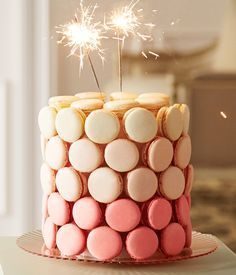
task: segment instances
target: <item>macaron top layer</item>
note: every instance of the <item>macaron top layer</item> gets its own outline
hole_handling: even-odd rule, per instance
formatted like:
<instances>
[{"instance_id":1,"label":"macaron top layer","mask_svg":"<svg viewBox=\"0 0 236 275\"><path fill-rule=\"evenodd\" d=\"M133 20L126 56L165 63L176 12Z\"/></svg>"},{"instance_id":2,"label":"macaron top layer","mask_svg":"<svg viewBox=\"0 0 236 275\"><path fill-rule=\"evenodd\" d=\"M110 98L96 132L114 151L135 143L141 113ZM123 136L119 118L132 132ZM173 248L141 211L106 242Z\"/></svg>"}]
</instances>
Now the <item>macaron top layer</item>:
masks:
<instances>
[{"instance_id":1,"label":"macaron top layer","mask_svg":"<svg viewBox=\"0 0 236 275\"><path fill-rule=\"evenodd\" d=\"M188 134L183 136L181 136L176 142L174 152L174 164L180 168L181 169L182 169L186 168L190 161L191 155L191 140Z\"/></svg>"},{"instance_id":2,"label":"macaron top layer","mask_svg":"<svg viewBox=\"0 0 236 275\"><path fill-rule=\"evenodd\" d=\"M128 99L129 101L129 99L134 100L136 97L137 99L138 93L132 92L113 92L115 93L111 93L110 96L110 100L124 100Z\"/></svg>"},{"instance_id":3,"label":"macaron top layer","mask_svg":"<svg viewBox=\"0 0 236 275\"><path fill-rule=\"evenodd\" d=\"M155 117L152 112L149 111L143 108L134 108L129 110L125 115L123 119L124 127L125 131L130 139L137 142L142 143L148 142L154 138L156 136L157 132L157 123Z\"/></svg>"},{"instance_id":4,"label":"macaron top layer","mask_svg":"<svg viewBox=\"0 0 236 275\"><path fill-rule=\"evenodd\" d=\"M152 110L157 110L164 106L168 106L169 104L167 100L163 97L140 97L136 98L136 100L140 105L142 107Z\"/></svg>"},{"instance_id":5,"label":"macaron top layer","mask_svg":"<svg viewBox=\"0 0 236 275\"><path fill-rule=\"evenodd\" d=\"M77 93L75 96L80 99L99 99L104 100L106 98L106 94L102 92L83 92L81 93Z\"/></svg>"},{"instance_id":6,"label":"macaron top layer","mask_svg":"<svg viewBox=\"0 0 236 275\"><path fill-rule=\"evenodd\" d=\"M110 142L115 139L118 135L120 130L120 124L118 119L116 115L106 110L96 110L92 112L88 115L88 116L85 123L85 132L89 139L96 143L103 144L109 143Z\"/></svg>"},{"instance_id":7,"label":"macaron top layer","mask_svg":"<svg viewBox=\"0 0 236 275\"><path fill-rule=\"evenodd\" d=\"M88 188L91 195L96 201L103 203L109 203L117 199L122 192L123 188L123 184L121 176L110 168L106 167L102 167L95 170L89 175L88 182Z\"/></svg>"},{"instance_id":8,"label":"macaron top layer","mask_svg":"<svg viewBox=\"0 0 236 275\"><path fill-rule=\"evenodd\" d=\"M38 122L41 133L44 137L48 139L56 135L57 135L55 124L55 121L57 113L56 109L52 107L48 106L46 106L41 109L38 116Z\"/></svg>"},{"instance_id":9,"label":"macaron top layer","mask_svg":"<svg viewBox=\"0 0 236 275\"><path fill-rule=\"evenodd\" d=\"M82 99L77 101L76 101L71 104L71 108L72 107L76 109L79 109L86 112L92 111L94 110L103 108L104 101L100 99Z\"/></svg>"},{"instance_id":10,"label":"macaron top layer","mask_svg":"<svg viewBox=\"0 0 236 275\"><path fill-rule=\"evenodd\" d=\"M53 107L58 111L63 108L65 108L70 107L71 103L79 99L77 98L79 97L73 96L63 95L65 96L57 96L49 98L48 102L49 106Z\"/></svg>"},{"instance_id":11,"label":"macaron top layer","mask_svg":"<svg viewBox=\"0 0 236 275\"><path fill-rule=\"evenodd\" d=\"M152 197L156 192L157 190L158 182L157 178L155 174L151 169L144 167L139 167L129 172L126 177L125 186L125 190L128 196L129 196L134 200L138 202L142 202L146 201Z\"/></svg>"},{"instance_id":12,"label":"macaron top layer","mask_svg":"<svg viewBox=\"0 0 236 275\"><path fill-rule=\"evenodd\" d=\"M121 113L122 114L126 111L132 108L140 106L138 105L140 104L131 99L123 99L121 100L117 100L106 102L103 107L104 107L104 109L117 113Z\"/></svg>"},{"instance_id":13,"label":"macaron top layer","mask_svg":"<svg viewBox=\"0 0 236 275\"><path fill-rule=\"evenodd\" d=\"M126 139L116 139L110 143L106 146L104 154L106 163L108 164L108 166L117 171L122 172L126 172L132 170L137 164L139 160L139 152L137 146L132 142Z\"/></svg>"},{"instance_id":14,"label":"macaron top layer","mask_svg":"<svg viewBox=\"0 0 236 275\"><path fill-rule=\"evenodd\" d=\"M162 93L155 92L151 93L143 93L138 96L138 98L163 98L167 100L165 101L169 101L170 100L170 96L166 94Z\"/></svg>"},{"instance_id":15,"label":"macaron top layer","mask_svg":"<svg viewBox=\"0 0 236 275\"><path fill-rule=\"evenodd\" d=\"M90 253L96 258L104 261L112 259L116 257L121 253L122 249L122 240L119 234L114 230L107 226L102 226L94 229L89 233L87 240L87 247Z\"/></svg>"},{"instance_id":16,"label":"macaron top layer","mask_svg":"<svg viewBox=\"0 0 236 275\"><path fill-rule=\"evenodd\" d=\"M105 214L106 221L109 226L115 230L121 232L125 232L129 231L133 229L139 224L141 217L141 213L139 208L137 204L131 200L127 199L123 198L125 199L120 199L113 202L107 205L106 211Z\"/></svg>"},{"instance_id":17,"label":"macaron top layer","mask_svg":"<svg viewBox=\"0 0 236 275\"><path fill-rule=\"evenodd\" d=\"M171 166L168 168L163 172L161 172L159 179L159 190L163 196L170 200L175 200L177 199L183 194L185 186L185 179L182 171L178 168L174 166Z\"/></svg>"},{"instance_id":18,"label":"macaron top layer","mask_svg":"<svg viewBox=\"0 0 236 275\"><path fill-rule=\"evenodd\" d=\"M150 145L147 152L147 162L150 168L157 172L163 171L170 165L173 158L173 147L171 142L167 139L163 137L159 137L153 141Z\"/></svg>"},{"instance_id":19,"label":"macaron top layer","mask_svg":"<svg viewBox=\"0 0 236 275\"><path fill-rule=\"evenodd\" d=\"M158 238L155 232L151 229L147 227L143 226L142 226L135 229L128 234L126 240L126 245L127 251L131 257L138 260L142 260L146 259L150 257L157 251L159 243Z\"/></svg>"},{"instance_id":20,"label":"macaron top layer","mask_svg":"<svg viewBox=\"0 0 236 275\"><path fill-rule=\"evenodd\" d=\"M69 142L73 142L80 138L82 136L84 129L84 119L81 115L81 110L79 113L76 109L72 108L64 108L59 111L57 115L55 125L56 123L56 127L58 134L64 141Z\"/></svg>"},{"instance_id":21,"label":"macaron top layer","mask_svg":"<svg viewBox=\"0 0 236 275\"><path fill-rule=\"evenodd\" d=\"M75 169L81 172L85 172L87 173L91 172L97 168L101 165L103 161L103 157L102 152L98 145L94 143L87 138L82 138L73 143L70 147L69 152L69 158L70 162Z\"/></svg>"},{"instance_id":22,"label":"macaron top layer","mask_svg":"<svg viewBox=\"0 0 236 275\"><path fill-rule=\"evenodd\" d=\"M67 145L59 136L54 136L56 137L53 137L47 142L45 150L45 160L46 162L52 169L57 170L65 166L68 160L68 153L67 155L68 150Z\"/></svg>"},{"instance_id":23,"label":"macaron top layer","mask_svg":"<svg viewBox=\"0 0 236 275\"><path fill-rule=\"evenodd\" d=\"M60 194L66 201L73 202L80 198L82 196L83 190L83 184L79 174L76 171L76 170L71 167L64 167L59 170L56 175L56 185L58 190Z\"/></svg>"},{"instance_id":24,"label":"macaron top layer","mask_svg":"<svg viewBox=\"0 0 236 275\"><path fill-rule=\"evenodd\" d=\"M85 197L80 199L76 202L75 203L73 207L73 212L72 212L75 223L82 229L89 230L91 230L96 227L101 223L102 219L102 211L100 207L98 202L96 201L91 197Z\"/></svg>"}]
</instances>

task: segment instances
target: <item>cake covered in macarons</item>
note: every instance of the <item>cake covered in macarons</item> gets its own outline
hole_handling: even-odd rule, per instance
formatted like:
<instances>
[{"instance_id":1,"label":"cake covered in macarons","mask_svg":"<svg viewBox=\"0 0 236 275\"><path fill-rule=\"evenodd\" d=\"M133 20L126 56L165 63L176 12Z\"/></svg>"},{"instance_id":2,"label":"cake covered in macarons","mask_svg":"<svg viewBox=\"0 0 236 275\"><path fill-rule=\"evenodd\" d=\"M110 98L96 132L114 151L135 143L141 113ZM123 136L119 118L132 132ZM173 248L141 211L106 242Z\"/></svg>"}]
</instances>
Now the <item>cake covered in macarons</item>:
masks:
<instances>
[{"instance_id":1,"label":"cake covered in macarons","mask_svg":"<svg viewBox=\"0 0 236 275\"><path fill-rule=\"evenodd\" d=\"M170 105L170 96L160 93L150 93L140 94L132 92L112 93L109 97L105 93L90 92L67 96L50 97L48 104L40 110L38 118L43 163L40 172L40 179L43 192L42 207L42 234L46 249L57 249L60 254L67 257L80 256L87 256L97 261L122 261L121 259L136 261L146 261L162 255L162 257L172 257L180 255L187 249L191 248L192 234L192 227L190 215L191 203L191 192L194 176L194 169L190 162L191 158L191 139L188 133L190 118L189 107L185 104L178 104Z\"/></svg>"}]
</instances>

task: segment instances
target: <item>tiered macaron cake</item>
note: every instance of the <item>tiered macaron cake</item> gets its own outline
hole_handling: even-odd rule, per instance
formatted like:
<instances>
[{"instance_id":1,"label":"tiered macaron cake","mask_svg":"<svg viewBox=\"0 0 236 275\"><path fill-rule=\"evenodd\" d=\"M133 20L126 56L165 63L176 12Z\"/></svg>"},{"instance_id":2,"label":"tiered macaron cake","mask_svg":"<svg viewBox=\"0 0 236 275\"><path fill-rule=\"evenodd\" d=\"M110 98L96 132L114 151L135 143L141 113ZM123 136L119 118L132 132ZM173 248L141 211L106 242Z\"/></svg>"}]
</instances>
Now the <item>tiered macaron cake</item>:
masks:
<instances>
[{"instance_id":1,"label":"tiered macaron cake","mask_svg":"<svg viewBox=\"0 0 236 275\"><path fill-rule=\"evenodd\" d=\"M105 102L105 93L82 93L75 96L50 97L49 104L40 111L38 120L41 133L41 142L42 154L44 162L41 168L41 181L44 194L42 213L43 218L42 231L46 246L50 249L57 247L63 255L69 256L78 255L86 250L95 258L102 261L112 260L120 255L125 250L131 258L138 260L144 260L153 256L158 250L168 256L180 255L184 248L191 246L191 235L192 229L190 216L191 200L190 194L193 180L193 167L189 164L191 155L191 141L188 134L189 122L189 108L184 104L176 104L170 107L168 96L157 93L144 94L138 95L134 93L114 93L110 95L110 101Z\"/></svg>"}]
</instances>

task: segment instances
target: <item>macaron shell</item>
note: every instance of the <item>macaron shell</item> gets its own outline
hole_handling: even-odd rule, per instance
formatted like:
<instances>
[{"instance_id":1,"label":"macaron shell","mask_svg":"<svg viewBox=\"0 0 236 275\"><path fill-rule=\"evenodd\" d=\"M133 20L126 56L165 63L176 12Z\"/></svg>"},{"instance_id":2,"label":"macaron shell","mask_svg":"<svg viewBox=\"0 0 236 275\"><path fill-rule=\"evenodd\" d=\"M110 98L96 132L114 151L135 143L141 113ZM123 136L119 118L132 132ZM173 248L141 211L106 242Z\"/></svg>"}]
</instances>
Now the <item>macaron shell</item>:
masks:
<instances>
[{"instance_id":1,"label":"macaron shell","mask_svg":"<svg viewBox=\"0 0 236 275\"><path fill-rule=\"evenodd\" d=\"M156 230L160 230L166 227L170 222L172 215L172 208L170 202L163 198L154 198L149 204L147 208L147 217L148 223L152 228Z\"/></svg>"},{"instance_id":2,"label":"macaron shell","mask_svg":"<svg viewBox=\"0 0 236 275\"><path fill-rule=\"evenodd\" d=\"M163 131L165 136L172 141L174 141L178 139L182 133L183 131L183 119L181 111L175 106L171 106L166 110L162 121Z\"/></svg>"},{"instance_id":3,"label":"macaron shell","mask_svg":"<svg viewBox=\"0 0 236 275\"><path fill-rule=\"evenodd\" d=\"M70 256L77 255L81 254L84 250L86 245L86 240L85 233L75 225L70 223L63 226L58 230L56 238L57 247L63 255Z\"/></svg>"},{"instance_id":4,"label":"macaron shell","mask_svg":"<svg viewBox=\"0 0 236 275\"><path fill-rule=\"evenodd\" d=\"M76 170L71 167L65 167L60 169L57 173L56 178L56 184L58 191L60 194L66 201L73 202L80 198L83 192L83 186L82 181L79 174L76 171Z\"/></svg>"},{"instance_id":5,"label":"macaron shell","mask_svg":"<svg viewBox=\"0 0 236 275\"><path fill-rule=\"evenodd\" d=\"M101 223L102 219L102 211L100 207L98 202L96 202L93 198L89 197L85 197L80 199L76 202L75 203L73 207L73 217L75 222L78 226L80 228L86 230L91 230L98 226Z\"/></svg>"},{"instance_id":6,"label":"macaron shell","mask_svg":"<svg viewBox=\"0 0 236 275\"><path fill-rule=\"evenodd\" d=\"M103 203L109 203L117 199L122 192L123 188L123 184L121 176L110 168L106 167L102 167L95 170L89 175L88 182L88 188L91 195L96 201Z\"/></svg>"},{"instance_id":7,"label":"macaron shell","mask_svg":"<svg viewBox=\"0 0 236 275\"><path fill-rule=\"evenodd\" d=\"M41 185L44 193L48 195L50 195L53 191L54 193L56 189L55 176L55 171L49 167L50 166L46 163L43 163L40 170L40 175Z\"/></svg>"},{"instance_id":8,"label":"macaron shell","mask_svg":"<svg viewBox=\"0 0 236 275\"><path fill-rule=\"evenodd\" d=\"M94 110L103 108L104 101L100 99L80 99L80 100L73 102L71 105L72 108L79 109L85 112L89 112Z\"/></svg>"},{"instance_id":9,"label":"macaron shell","mask_svg":"<svg viewBox=\"0 0 236 275\"><path fill-rule=\"evenodd\" d=\"M45 152L45 160L50 167L55 170L57 170L65 166L68 161L68 151L67 144L58 136L54 136L56 137L53 137L47 142Z\"/></svg>"},{"instance_id":10,"label":"macaron shell","mask_svg":"<svg viewBox=\"0 0 236 275\"><path fill-rule=\"evenodd\" d=\"M131 200L127 199L123 198L125 199L120 199L108 204L105 212L105 216L107 224L113 229L120 232L127 232L133 229L139 224L141 217L141 213L139 208L137 204Z\"/></svg>"},{"instance_id":11,"label":"macaron shell","mask_svg":"<svg viewBox=\"0 0 236 275\"><path fill-rule=\"evenodd\" d=\"M98 145L94 143L87 138L82 138L73 143L70 147L69 152L69 160L72 166L77 170L81 172L85 172L87 173L91 172L100 166L103 162L103 157L102 152Z\"/></svg>"},{"instance_id":12,"label":"macaron shell","mask_svg":"<svg viewBox=\"0 0 236 275\"><path fill-rule=\"evenodd\" d=\"M172 161L173 157L173 147L171 142L167 139L163 137L159 137L153 141L150 145L147 154L148 152L147 160L149 167L155 171L155 172L159 172L163 171L168 168Z\"/></svg>"},{"instance_id":13,"label":"macaron shell","mask_svg":"<svg viewBox=\"0 0 236 275\"><path fill-rule=\"evenodd\" d=\"M180 198L175 201L175 210L178 221L182 226L187 226L190 220L190 208L187 200L185 196L183 194Z\"/></svg>"},{"instance_id":14,"label":"macaron shell","mask_svg":"<svg viewBox=\"0 0 236 275\"><path fill-rule=\"evenodd\" d=\"M48 217L45 222L43 226L43 231L42 231L44 242L47 248L50 249L55 248L56 246L56 240L57 226L55 225L50 217Z\"/></svg>"},{"instance_id":15,"label":"macaron shell","mask_svg":"<svg viewBox=\"0 0 236 275\"><path fill-rule=\"evenodd\" d=\"M89 139L96 143L101 144L105 144L110 142L115 139L119 135L120 129L120 124L117 116L111 112L110 112L106 110L95 110L89 114L85 122L85 132Z\"/></svg>"},{"instance_id":16,"label":"macaron shell","mask_svg":"<svg viewBox=\"0 0 236 275\"><path fill-rule=\"evenodd\" d=\"M134 201L141 202L147 201L149 199L156 193L158 185L158 180L155 174L151 169L144 167L140 167L135 169L128 173L126 178L125 187L126 194L134 200Z\"/></svg>"},{"instance_id":17,"label":"macaron shell","mask_svg":"<svg viewBox=\"0 0 236 275\"><path fill-rule=\"evenodd\" d=\"M186 239L185 232L182 226L177 223L170 223L166 228L162 230L160 240L160 244L162 252L167 256L173 256L177 255L181 253L185 245Z\"/></svg>"},{"instance_id":18,"label":"macaron shell","mask_svg":"<svg viewBox=\"0 0 236 275\"><path fill-rule=\"evenodd\" d=\"M157 123L155 117L152 112L149 111L143 108L134 108L129 110L125 115L123 120L124 122L124 127L125 131L130 139L137 142L142 143L143 143L147 142L151 140L156 136L157 132Z\"/></svg>"},{"instance_id":19,"label":"macaron shell","mask_svg":"<svg viewBox=\"0 0 236 275\"><path fill-rule=\"evenodd\" d=\"M116 139L107 145L105 149L105 160L109 167L119 172L126 172L132 170L137 164L139 160L139 152L137 146L132 142L126 139Z\"/></svg>"},{"instance_id":20,"label":"macaron shell","mask_svg":"<svg viewBox=\"0 0 236 275\"><path fill-rule=\"evenodd\" d=\"M80 113L76 109L72 108L64 108L59 111L57 115L55 123L58 134L63 140L70 143L75 141L81 137L84 131L84 120Z\"/></svg>"},{"instance_id":21,"label":"macaron shell","mask_svg":"<svg viewBox=\"0 0 236 275\"><path fill-rule=\"evenodd\" d=\"M180 110L183 116L183 134L187 134L189 130L190 118L190 114L189 107L185 104L181 104L180 106Z\"/></svg>"},{"instance_id":22,"label":"macaron shell","mask_svg":"<svg viewBox=\"0 0 236 275\"><path fill-rule=\"evenodd\" d=\"M170 200L175 200L179 198L183 193L185 188L185 179L182 171L178 168L174 166L170 166L168 169L163 172L161 172L159 179L159 190L164 197Z\"/></svg>"},{"instance_id":23,"label":"macaron shell","mask_svg":"<svg viewBox=\"0 0 236 275\"><path fill-rule=\"evenodd\" d=\"M57 113L56 109L52 107L46 106L41 109L38 116L38 122L40 130L43 136L47 139L48 139L56 135L57 135L55 124L55 121Z\"/></svg>"},{"instance_id":24,"label":"macaron shell","mask_svg":"<svg viewBox=\"0 0 236 275\"><path fill-rule=\"evenodd\" d=\"M191 140L189 136L190 135L184 135L179 138L175 145L174 154L174 162L175 166L177 166L181 169L182 169L186 168L190 161L191 157Z\"/></svg>"},{"instance_id":25,"label":"macaron shell","mask_svg":"<svg viewBox=\"0 0 236 275\"><path fill-rule=\"evenodd\" d=\"M54 224L61 226L69 222L70 218L70 208L69 203L64 200L59 193L55 192L51 194L48 199L48 212Z\"/></svg>"},{"instance_id":26,"label":"macaron shell","mask_svg":"<svg viewBox=\"0 0 236 275\"><path fill-rule=\"evenodd\" d=\"M126 240L126 247L127 251L131 257L137 260L142 260L146 259L150 257L157 251L159 243L158 238L155 232L151 229L147 227L142 226L135 229L128 234Z\"/></svg>"},{"instance_id":27,"label":"macaron shell","mask_svg":"<svg viewBox=\"0 0 236 275\"><path fill-rule=\"evenodd\" d=\"M110 260L116 257L121 253L122 249L122 240L119 234L114 230L107 226L102 226L94 229L89 233L87 240L87 247L90 253L96 258L102 261Z\"/></svg>"},{"instance_id":28,"label":"macaron shell","mask_svg":"<svg viewBox=\"0 0 236 275\"><path fill-rule=\"evenodd\" d=\"M133 100L138 97L138 93L132 92L114 92L110 94L110 100L128 100L126 99L130 100Z\"/></svg>"}]
</instances>

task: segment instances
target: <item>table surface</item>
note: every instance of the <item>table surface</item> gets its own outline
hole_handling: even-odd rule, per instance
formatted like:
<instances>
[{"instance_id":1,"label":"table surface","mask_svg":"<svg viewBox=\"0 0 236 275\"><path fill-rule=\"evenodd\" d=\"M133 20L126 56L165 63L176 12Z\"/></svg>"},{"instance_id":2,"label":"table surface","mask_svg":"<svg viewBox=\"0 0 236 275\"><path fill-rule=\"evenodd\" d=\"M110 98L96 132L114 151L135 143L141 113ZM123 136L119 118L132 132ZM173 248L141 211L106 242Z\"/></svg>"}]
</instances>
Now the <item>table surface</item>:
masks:
<instances>
[{"instance_id":1,"label":"table surface","mask_svg":"<svg viewBox=\"0 0 236 275\"><path fill-rule=\"evenodd\" d=\"M112 275L133 274L137 275L140 274L144 275L165 274L171 275L172 274L211 274L236 275L236 255L218 239L219 247L215 252L206 256L177 262L146 266L135 266L103 264L79 263L81 262L52 259L34 255L26 252L17 247L15 237L0 237L0 275L1 275L1 267L5 275L50 275L54 274L61 275L63 274L74 275L84 274L89 275Z\"/></svg>"}]
</instances>

